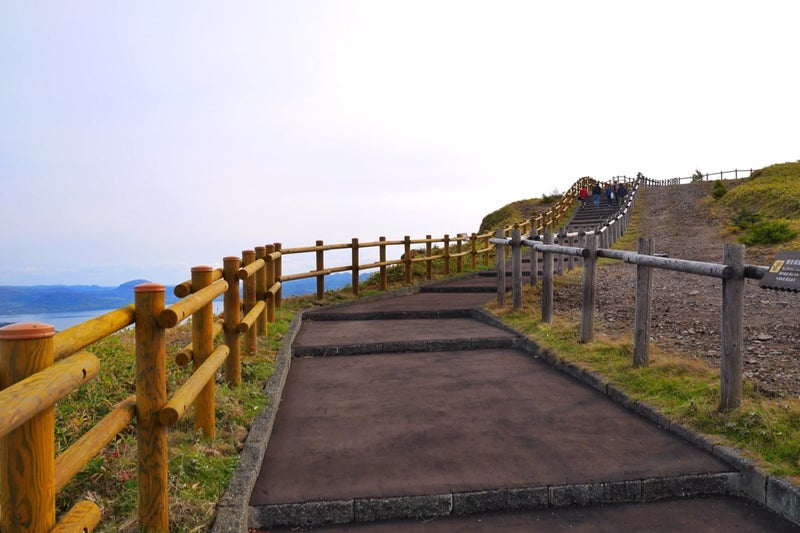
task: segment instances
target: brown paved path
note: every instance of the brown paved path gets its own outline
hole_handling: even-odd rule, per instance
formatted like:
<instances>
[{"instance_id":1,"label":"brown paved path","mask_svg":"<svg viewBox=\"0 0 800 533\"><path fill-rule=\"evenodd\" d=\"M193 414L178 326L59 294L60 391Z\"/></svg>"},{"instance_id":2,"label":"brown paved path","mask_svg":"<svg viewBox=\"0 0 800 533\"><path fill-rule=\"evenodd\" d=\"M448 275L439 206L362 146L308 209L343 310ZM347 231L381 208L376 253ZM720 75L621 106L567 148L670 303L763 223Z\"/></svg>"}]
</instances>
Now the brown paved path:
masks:
<instances>
[{"instance_id":1,"label":"brown paved path","mask_svg":"<svg viewBox=\"0 0 800 533\"><path fill-rule=\"evenodd\" d=\"M742 477L733 467L610 400L606 395L572 378L536 356L512 344L480 346L476 339L494 343L515 341L508 331L469 315L469 309L495 298L492 292L430 292L319 310L303 323L292 345L299 351L317 349L326 356L293 359L267 449L250 501L251 526L266 530L283 524L293 526L342 521L376 521L365 524L329 526L325 530L414 531L653 531L794 531L796 526L761 507L729 494L737 492ZM415 319L414 315L442 311L463 312L463 317ZM389 320L366 315L409 312L409 318ZM709 498L672 500L668 497L709 494ZM425 521L400 519L425 516ZM474 287L486 281L475 277ZM456 282L469 291L470 283ZM610 505L601 502L635 502Z\"/></svg>"}]
</instances>

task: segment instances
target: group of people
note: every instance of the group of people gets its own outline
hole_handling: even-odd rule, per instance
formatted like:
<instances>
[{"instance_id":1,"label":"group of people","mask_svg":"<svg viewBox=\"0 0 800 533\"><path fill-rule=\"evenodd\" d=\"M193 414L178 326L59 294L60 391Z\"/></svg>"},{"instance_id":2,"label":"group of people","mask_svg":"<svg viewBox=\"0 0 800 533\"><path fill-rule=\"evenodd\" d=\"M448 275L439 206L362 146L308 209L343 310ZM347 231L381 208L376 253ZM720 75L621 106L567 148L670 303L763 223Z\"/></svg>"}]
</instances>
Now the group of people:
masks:
<instances>
[{"instance_id":1,"label":"group of people","mask_svg":"<svg viewBox=\"0 0 800 533\"><path fill-rule=\"evenodd\" d=\"M621 206L627 193L624 183L615 182L613 185L610 183L606 184L605 192L600 184L596 182L591 191L593 202L595 207L599 207L601 196L605 194L608 206L614 205ZM589 190L585 184L580 190L579 195L579 199L581 203L581 207L585 207L589 196Z\"/></svg>"}]
</instances>

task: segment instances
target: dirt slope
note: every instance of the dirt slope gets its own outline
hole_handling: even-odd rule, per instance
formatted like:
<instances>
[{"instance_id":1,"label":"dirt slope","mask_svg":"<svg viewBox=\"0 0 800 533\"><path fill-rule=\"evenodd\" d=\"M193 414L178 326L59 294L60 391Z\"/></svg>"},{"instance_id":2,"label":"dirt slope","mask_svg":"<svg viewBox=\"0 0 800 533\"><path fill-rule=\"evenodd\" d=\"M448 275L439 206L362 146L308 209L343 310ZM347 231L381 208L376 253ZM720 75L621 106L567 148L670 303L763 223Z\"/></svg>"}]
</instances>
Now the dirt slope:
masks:
<instances>
[{"instance_id":1,"label":"dirt slope","mask_svg":"<svg viewBox=\"0 0 800 533\"><path fill-rule=\"evenodd\" d=\"M767 395L800 397L800 294L760 289L756 280L746 280L744 312L744 346L745 376L753 380L760 391ZM717 279L655 269L653 277L652 337L657 345L677 349L688 357L702 359L715 367L719 367L722 281ZM724 243L734 241L722 231L722 223L711 216L707 203L712 183L702 182L677 186L646 188L641 190L637 207L643 236L653 238L656 253L676 258L721 263ZM615 261L601 268L597 295L598 311L597 331L608 331L615 328L632 332L635 295L636 267ZM772 258L752 250L745 255L745 263L769 266ZM569 289L556 297L566 304L580 300L580 293Z\"/></svg>"}]
</instances>

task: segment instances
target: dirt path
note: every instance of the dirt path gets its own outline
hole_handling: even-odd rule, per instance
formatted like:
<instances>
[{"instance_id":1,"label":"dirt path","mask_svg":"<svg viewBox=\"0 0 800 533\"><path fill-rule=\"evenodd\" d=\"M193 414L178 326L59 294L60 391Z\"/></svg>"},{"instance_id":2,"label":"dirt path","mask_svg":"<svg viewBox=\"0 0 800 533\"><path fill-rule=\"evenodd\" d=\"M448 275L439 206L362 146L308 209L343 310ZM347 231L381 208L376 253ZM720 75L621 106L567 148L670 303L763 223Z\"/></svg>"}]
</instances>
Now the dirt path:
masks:
<instances>
[{"instance_id":1,"label":"dirt path","mask_svg":"<svg viewBox=\"0 0 800 533\"><path fill-rule=\"evenodd\" d=\"M753 380L759 390L767 395L800 397L800 294L760 289L756 280L747 280L745 292L744 356L745 376ZM652 336L659 346L675 349L690 357L704 360L718 368L720 355L721 293L722 281L717 279L654 269L653 279ZM724 242L735 242L722 231L723 224L710 214L707 203L711 189L710 181L695 184L641 189L638 206L642 236L654 238L655 252L676 258L721 263ZM608 331L615 328L631 331L633 322L636 268L615 261L601 269L597 294L598 329ZM772 254L748 249L745 259L746 263L770 266ZM562 301L579 301L580 295L569 290L560 295Z\"/></svg>"}]
</instances>

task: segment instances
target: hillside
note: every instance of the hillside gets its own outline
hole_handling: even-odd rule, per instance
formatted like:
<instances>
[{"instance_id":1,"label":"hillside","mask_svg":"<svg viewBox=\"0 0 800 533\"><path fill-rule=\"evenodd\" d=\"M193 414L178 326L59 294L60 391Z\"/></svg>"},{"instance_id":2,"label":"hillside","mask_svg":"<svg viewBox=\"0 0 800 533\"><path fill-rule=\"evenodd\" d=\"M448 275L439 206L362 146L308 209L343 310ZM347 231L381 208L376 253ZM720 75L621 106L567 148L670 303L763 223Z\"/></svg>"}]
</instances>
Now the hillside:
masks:
<instances>
[{"instance_id":1,"label":"hillside","mask_svg":"<svg viewBox=\"0 0 800 533\"><path fill-rule=\"evenodd\" d=\"M549 196L545 195L541 198L537 198L521 200L513 202L485 216L482 220L479 229L479 234L496 228L501 228L522 221L532 218L539 214L546 212L559 198L559 196Z\"/></svg>"},{"instance_id":2,"label":"hillside","mask_svg":"<svg viewBox=\"0 0 800 533\"><path fill-rule=\"evenodd\" d=\"M800 190L800 163L768 167L744 180L724 182L729 191L723 201L712 198L713 182L702 182L664 187L649 187L641 190L629 236L620 243L620 247L635 250L638 235L653 238L656 253L678 258L721 263L724 243L737 243L744 231L731 224L730 219L741 207L751 205L752 191L760 191L767 198L780 194L771 190L775 185L764 185L789 168L794 170L784 178L793 190ZM756 280L747 280L745 292L744 356L745 374L762 393L772 396L788 396L800 398L800 368L795 348L800 342L800 329L797 322L797 311L800 307L800 293L760 289ZM656 345L676 350L690 358L704 361L715 368L719 365L720 347L721 281L713 278L655 270L652 316L652 334ZM633 323L636 269L617 261L607 263L601 268L597 296L597 307L600 324L598 331L629 330ZM778 249L799 249L796 239L787 243L746 247L745 262L769 267ZM579 286L564 288L556 297L560 304L576 309L581 299ZM784 219L793 227L800 225L800 210ZM764 208L765 218L778 213Z\"/></svg>"},{"instance_id":3,"label":"hillside","mask_svg":"<svg viewBox=\"0 0 800 533\"><path fill-rule=\"evenodd\" d=\"M0 315L37 314L114 309L131 304L134 300L133 288L146 280L133 280L116 287L51 285L37 286L0 286ZM308 294L313 294L316 290L316 278L287 281L282 286L282 293L286 297ZM326 290L336 290L351 284L351 273L336 273L326 276ZM169 286L166 290L165 300L167 305L178 301L173 292L173 287ZM369 274L359 276L362 281L368 278Z\"/></svg>"}]
</instances>

